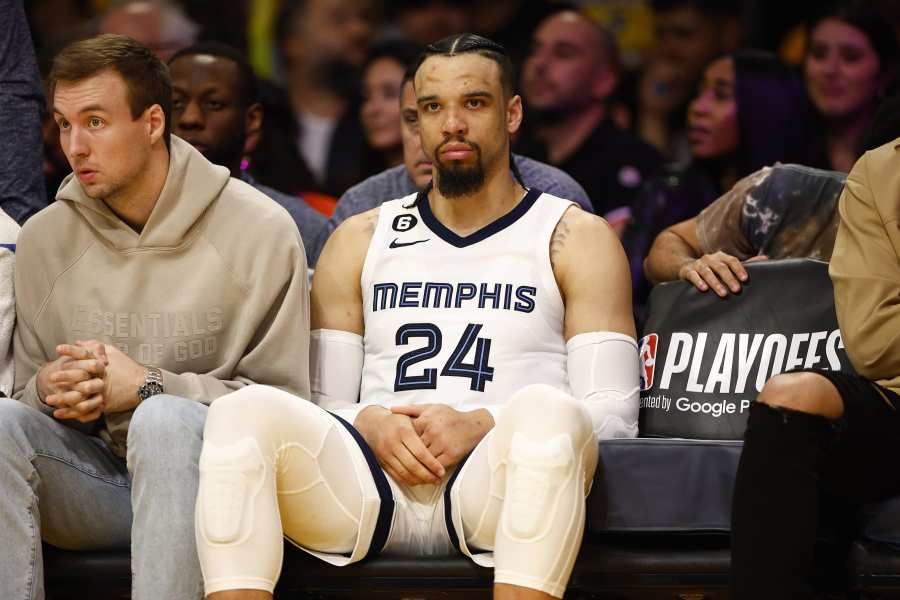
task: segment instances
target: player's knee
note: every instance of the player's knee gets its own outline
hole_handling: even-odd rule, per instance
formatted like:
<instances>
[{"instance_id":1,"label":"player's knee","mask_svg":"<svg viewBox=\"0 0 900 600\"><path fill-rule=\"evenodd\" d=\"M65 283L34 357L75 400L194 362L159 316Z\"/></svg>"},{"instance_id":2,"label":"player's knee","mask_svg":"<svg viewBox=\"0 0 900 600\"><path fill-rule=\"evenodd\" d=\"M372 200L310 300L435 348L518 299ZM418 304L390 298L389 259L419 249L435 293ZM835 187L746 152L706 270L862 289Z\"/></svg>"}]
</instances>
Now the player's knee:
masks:
<instances>
[{"instance_id":1,"label":"player's knee","mask_svg":"<svg viewBox=\"0 0 900 600\"><path fill-rule=\"evenodd\" d=\"M504 411L504 418L508 419L511 430L521 433L532 439L552 437L562 433L569 435L576 446L584 442L592 433L591 419L583 403L556 388L542 384L534 384L521 389L511 397Z\"/></svg>"},{"instance_id":2,"label":"player's knee","mask_svg":"<svg viewBox=\"0 0 900 600\"><path fill-rule=\"evenodd\" d=\"M227 422L233 418L246 413L247 410L252 410L255 402L260 398L264 397L261 391L255 388L263 388L263 386L251 385L217 398L210 406L209 413L207 419L207 431L211 425L220 421Z\"/></svg>"},{"instance_id":3,"label":"player's knee","mask_svg":"<svg viewBox=\"0 0 900 600\"><path fill-rule=\"evenodd\" d=\"M268 438L276 429L296 418L298 410L315 408L312 404L273 387L261 385L250 385L221 397L214 401L210 407L206 425L205 438L224 439L251 436L260 439Z\"/></svg>"},{"instance_id":4,"label":"player's knee","mask_svg":"<svg viewBox=\"0 0 900 600\"><path fill-rule=\"evenodd\" d=\"M274 396L273 392L275 388L262 385L249 385L220 397L214 401L210 408L210 418L217 416L233 417L272 408L268 406Z\"/></svg>"},{"instance_id":5,"label":"player's knee","mask_svg":"<svg viewBox=\"0 0 900 600\"><path fill-rule=\"evenodd\" d=\"M230 544L239 543L250 534L255 506L266 480L266 466L257 441L249 436L230 444L221 445L205 442L199 463L200 479L197 502L197 531L204 541L210 544Z\"/></svg>"},{"instance_id":6,"label":"player's knee","mask_svg":"<svg viewBox=\"0 0 900 600\"><path fill-rule=\"evenodd\" d=\"M837 391L831 383L824 377L815 373L804 372L777 375L768 381L756 401L774 408L781 408L834 419L839 418L843 412L843 404Z\"/></svg>"}]
</instances>

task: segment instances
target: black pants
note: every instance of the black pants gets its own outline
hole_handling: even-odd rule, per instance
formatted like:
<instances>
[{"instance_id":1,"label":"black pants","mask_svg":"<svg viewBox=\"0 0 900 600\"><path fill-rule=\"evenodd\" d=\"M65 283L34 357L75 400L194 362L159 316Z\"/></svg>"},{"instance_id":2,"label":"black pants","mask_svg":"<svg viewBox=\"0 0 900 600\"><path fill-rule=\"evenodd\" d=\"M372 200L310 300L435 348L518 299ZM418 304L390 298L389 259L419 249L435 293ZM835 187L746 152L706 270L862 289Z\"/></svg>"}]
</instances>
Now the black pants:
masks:
<instances>
[{"instance_id":1,"label":"black pants","mask_svg":"<svg viewBox=\"0 0 900 600\"><path fill-rule=\"evenodd\" d=\"M816 535L821 521L830 521L829 525L846 535L856 509L863 503L887 499L900 493L900 396L859 376L830 371L814 371L830 380L838 390L844 402L844 415L835 423L821 417L755 403L751 409L735 486L732 519L731 599L800 600L813 597L808 580L812 572Z\"/></svg>"}]
</instances>

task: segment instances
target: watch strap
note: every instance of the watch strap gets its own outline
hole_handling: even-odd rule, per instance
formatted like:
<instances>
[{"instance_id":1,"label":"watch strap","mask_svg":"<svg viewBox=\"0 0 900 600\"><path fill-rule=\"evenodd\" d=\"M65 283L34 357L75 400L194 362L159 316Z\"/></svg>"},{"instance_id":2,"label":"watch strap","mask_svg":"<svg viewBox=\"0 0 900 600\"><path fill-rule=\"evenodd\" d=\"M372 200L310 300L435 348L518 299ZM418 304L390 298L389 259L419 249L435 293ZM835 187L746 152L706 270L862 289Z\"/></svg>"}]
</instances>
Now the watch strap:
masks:
<instances>
[{"instance_id":1,"label":"watch strap","mask_svg":"<svg viewBox=\"0 0 900 600\"><path fill-rule=\"evenodd\" d=\"M159 368L152 366L146 366L148 371L147 376L144 382L138 389L138 395L140 402L152 396L164 393L163 380L163 376L162 372Z\"/></svg>"}]
</instances>

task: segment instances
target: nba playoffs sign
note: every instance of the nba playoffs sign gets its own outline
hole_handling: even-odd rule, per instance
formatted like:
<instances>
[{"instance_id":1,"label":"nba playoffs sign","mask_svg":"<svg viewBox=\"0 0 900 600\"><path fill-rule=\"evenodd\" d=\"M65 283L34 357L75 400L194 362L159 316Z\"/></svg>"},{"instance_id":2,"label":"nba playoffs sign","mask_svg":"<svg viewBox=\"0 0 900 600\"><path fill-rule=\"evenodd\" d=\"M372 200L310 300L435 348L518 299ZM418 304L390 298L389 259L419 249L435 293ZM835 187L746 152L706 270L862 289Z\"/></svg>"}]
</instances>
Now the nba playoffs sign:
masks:
<instances>
[{"instance_id":1,"label":"nba playoffs sign","mask_svg":"<svg viewBox=\"0 0 900 600\"><path fill-rule=\"evenodd\" d=\"M742 439L750 406L768 379L781 372L801 368L816 368L852 372L834 312L833 291L825 263L809 260L765 261L747 265L749 279L741 293L722 299L710 292L702 293L686 282L674 282L657 286L651 293L648 317L640 344L641 376L641 434L647 436L682 437L700 439Z\"/></svg>"}]
</instances>

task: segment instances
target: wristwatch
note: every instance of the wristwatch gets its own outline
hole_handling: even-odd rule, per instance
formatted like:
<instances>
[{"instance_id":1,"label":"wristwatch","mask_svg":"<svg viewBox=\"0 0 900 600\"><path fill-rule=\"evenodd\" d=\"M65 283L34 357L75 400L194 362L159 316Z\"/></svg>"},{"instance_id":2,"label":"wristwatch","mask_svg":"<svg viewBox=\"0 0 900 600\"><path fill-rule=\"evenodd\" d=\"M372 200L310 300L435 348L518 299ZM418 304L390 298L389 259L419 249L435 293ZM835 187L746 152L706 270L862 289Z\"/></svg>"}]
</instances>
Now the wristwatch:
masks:
<instances>
[{"instance_id":1,"label":"wristwatch","mask_svg":"<svg viewBox=\"0 0 900 600\"><path fill-rule=\"evenodd\" d=\"M148 372L147 376L143 384L139 387L137 392L140 403L152 396L164 393L162 373L160 369L152 366L147 366Z\"/></svg>"}]
</instances>

